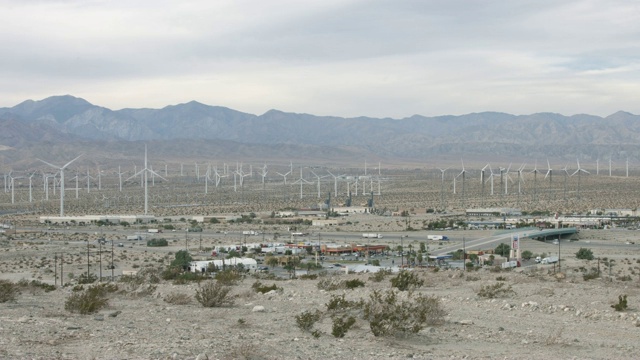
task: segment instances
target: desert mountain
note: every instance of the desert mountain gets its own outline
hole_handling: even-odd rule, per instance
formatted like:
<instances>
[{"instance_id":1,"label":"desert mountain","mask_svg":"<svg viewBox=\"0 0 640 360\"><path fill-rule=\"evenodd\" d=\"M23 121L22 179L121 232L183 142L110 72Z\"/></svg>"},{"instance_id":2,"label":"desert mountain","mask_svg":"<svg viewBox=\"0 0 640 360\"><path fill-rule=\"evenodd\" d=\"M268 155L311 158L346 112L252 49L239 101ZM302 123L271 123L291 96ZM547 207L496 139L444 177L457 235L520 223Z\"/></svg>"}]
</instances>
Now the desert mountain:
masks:
<instances>
[{"instance_id":1,"label":"desert mountain","mask_svg":"<svg viewBox=\"0 0 640 360\"><path fill-rule=\"evenodd\" d=\"M226 156L242 153L271 157L288 154L277 154L285 147L302 157L369 156L387 159L413 159L457 157L500 158L554 158L617 159L640 156L640 116L620 111L605 118L584 114L569 116L552 113L539 113L528 115L515 115L492 112L476 113L458 116L427 117L418 115L401 119L359 117L347 118L290 113L272 110L258 116L223 107L207 105L193 101L188 103L168 106L161 109L132 109L112 110L92 104L85 100L67 95L50 97L39 101L28 100L10 108L0 108L0 120L4 130L0 138L0 145L19 148L43 142L60 143L90 141L96 144L113 142L158 141L175 150L174 156L206 156L174 144L200 139L201 148Z\"/></svg>"}]
</instances>

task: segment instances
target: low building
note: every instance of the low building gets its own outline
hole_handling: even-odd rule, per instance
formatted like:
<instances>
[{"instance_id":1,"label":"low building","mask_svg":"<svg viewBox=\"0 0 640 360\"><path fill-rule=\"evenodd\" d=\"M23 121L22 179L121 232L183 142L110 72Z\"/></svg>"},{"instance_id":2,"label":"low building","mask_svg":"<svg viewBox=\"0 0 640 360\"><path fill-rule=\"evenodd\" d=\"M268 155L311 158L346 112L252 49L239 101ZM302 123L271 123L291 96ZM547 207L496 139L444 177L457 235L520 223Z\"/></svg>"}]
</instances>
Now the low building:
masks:
<instances>
[{"instance_id":1,"label":"low building","mask_svg":"<svg viewBox=\"0 0 640 360\"><path fill-rule=\"evenodd\" d=\"M208 271L213 271L222 270L228 267L236 267L241 264L246 270L253 271L257 270L257 260L250 258L230 258L232 259L211 260L199 261L195 261L191 262L189 266L188 271L196 273L204 273Z\"/></svg>"}]
</instances>

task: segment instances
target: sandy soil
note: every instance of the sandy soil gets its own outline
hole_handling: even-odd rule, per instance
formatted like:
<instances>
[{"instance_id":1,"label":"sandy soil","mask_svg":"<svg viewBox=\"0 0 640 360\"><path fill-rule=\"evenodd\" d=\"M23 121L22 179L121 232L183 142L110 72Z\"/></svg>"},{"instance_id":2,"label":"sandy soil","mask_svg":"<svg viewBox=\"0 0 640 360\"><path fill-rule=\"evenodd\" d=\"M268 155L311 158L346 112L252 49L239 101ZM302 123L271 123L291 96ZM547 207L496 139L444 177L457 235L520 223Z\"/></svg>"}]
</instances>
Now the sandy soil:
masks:
<instances>
[{"instance_id":1,"label":"sandy soil","mask_svg":"<svg viewBox=\"0 0 640 360\"><path fill-rule=\"evenodd\" d=\"M251 286L261 274L249 275L231 290L234 305L217 308L205 308L193 299L199 284L177 285L164 281L158 284L134 286L119 282L119 291L110 295L108 307L93 315L72 314L64 309L65 301L72 292L71 285L49 292L27 288L13 301L0 304L0 358L79 359L370 359L378 358L457 359L529 359L552 358L601 359L637 357L639 346L636 340L640 332L640 249L626 243L638 238L634 231L582 231L581 240L567 245L561 273L554 273L553 265L537 265L506 272L493 272L487 269L473 271L418 269L414 270L426 283L414 292L438 297L447 315L443 324L427 327L418 333L403 337L374 337L368 323L360 317L343 339L331 335L332 318L326 314L315 326L321 333L319 339L297 328L295 316L305 311L325 310L332 295L344 295L348 300L367 299L374 289L390 289L390 276L381 282L370 281L371 274L330 273L338 280L358 278L365 282L365 288L324 291L317 287L318 280L286 279L282 280L260 279L263 284L276 284L281 290L264 295L256 293ZM0 278L16 281L20 279L37 279L53 284L53 253L65 247L68 254L65 267L77 275L86 269L86 245L79 244L14 242L2 242L0 250ZM169 249L133 248L118 249L117 260L118 269L155 268L168 264L179 245ZM600 259L601 277L586 282L582 274L598 266L598 261L576 260L574 254L579 247L591 248ZM512 287L513 293L492 300L477 295L481 288L499 282ZM175 292L191 296L190 304L180 305L168 303L165 298ZM534 253L551 252L558 246L532 241L527 244ZM620 295L627 295L629 308L619 313L611 308ZM611 272L606 265L615 258ZM255 311L257 306L264 307L264 311ZM74 282L66 276L65 283Z\"/></svg>"}]
</instances>

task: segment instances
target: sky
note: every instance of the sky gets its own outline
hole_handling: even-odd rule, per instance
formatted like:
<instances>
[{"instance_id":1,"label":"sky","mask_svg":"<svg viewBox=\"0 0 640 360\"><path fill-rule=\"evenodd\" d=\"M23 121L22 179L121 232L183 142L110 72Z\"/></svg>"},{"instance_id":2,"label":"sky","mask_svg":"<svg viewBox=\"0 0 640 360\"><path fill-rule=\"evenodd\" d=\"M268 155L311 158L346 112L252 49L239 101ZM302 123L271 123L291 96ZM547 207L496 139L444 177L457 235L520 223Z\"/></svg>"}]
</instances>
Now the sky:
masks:
<instances>
[{"instance_id":1,"label":"sky","mask_svg":"<svg viewBox=\"0 0 640 360\"><path fill-rule=\"evenodd\" d=\"M0 107L11 107L27 99L38 100L54 95L72 95L114 110L125 108L160 108L193 100L255 114L274 109L290 112L349 117L363 116L401 118L417 114L428 116L494 111L521 114L544 112L606 116L621 110L640 115L640 3L635 1L543 0L528 1L510 0L430 0L386 1L330 0L314 1L286 0L103 1L95 0L0 0L0 44Z\"/></svg>"}]
</instances>

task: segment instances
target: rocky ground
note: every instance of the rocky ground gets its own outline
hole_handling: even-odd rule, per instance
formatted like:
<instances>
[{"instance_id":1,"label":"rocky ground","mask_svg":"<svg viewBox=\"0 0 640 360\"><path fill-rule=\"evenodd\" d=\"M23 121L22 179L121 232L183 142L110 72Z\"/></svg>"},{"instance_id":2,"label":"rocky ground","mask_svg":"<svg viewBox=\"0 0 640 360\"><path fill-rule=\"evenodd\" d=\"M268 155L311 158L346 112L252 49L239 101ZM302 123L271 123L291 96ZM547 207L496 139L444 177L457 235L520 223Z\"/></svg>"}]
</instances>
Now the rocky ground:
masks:
<instances>
[{"instance_id":1,"label":"rocky ground","mask_svg":"<svg viewBox=\"0 0 640 360\"><path fill-rule=\"evenodd\" d=\"M505 272L496 272L486 269L474 271L419 269L413 270L425 283L413 293L436 296L446 314L442 323L427 326L417 333L404 336L374 336L361 311L353 311L357 321L342 339L332 336L333 321L326 308L333 296L344 295L347 300L368 300L372 291L390 289L392 274L379 282L373 281L373 274L346 274L339 270L315 279L270 279L267 274L250 274L231 288L232 306L204 308L193 296L204 283L175 284L169 281L137 284L117 282L118 290L109 294L108 306L95 314L79 315L65 310L65 301L73 292L73 285L46 292L40 288L24 287L15 300L0 304L0 358L73 359L396 359L464 359L529 359L552 358L603 359L636 357L640 346L636 341L640 332L640 250L626 244L637 239L636 232L586 231L563 258L562 273L554 272L554 265L537 265ZM53 276L44 266L33 271L33 264L50 263L50 256L43 255L43 244L19 244L5 242L0 250L1 278L14 281L38 279L53 284ZM118 260L123 264L141 264L140 269L157 269L170 263L169 253L148 249ZM583 275L599 265L597 261L576 260L574 254L577 246L591 248L600 260L601 276L586 281ZM319 337L297 327L296 315L318 309L324 314L314 327ZM336 282L352 279L361 279L366 286L354 289L322 290L317 284L327 279ZM502 282L513 291L494 298L479 296L482 289ZM251 286L257 281L267 285L275 284L279 289L265 294L256 293ZM618 312L612 308L620 295L628 295L628 310ZM532 243L531 250L535 253L556 249L552 244ZM171 300L176 294L188 295L187 301ZM14 265L20 262L24 264L23 270ZM610 272L607 264L615 264Z\"/></svg>"}]
</instances>

